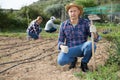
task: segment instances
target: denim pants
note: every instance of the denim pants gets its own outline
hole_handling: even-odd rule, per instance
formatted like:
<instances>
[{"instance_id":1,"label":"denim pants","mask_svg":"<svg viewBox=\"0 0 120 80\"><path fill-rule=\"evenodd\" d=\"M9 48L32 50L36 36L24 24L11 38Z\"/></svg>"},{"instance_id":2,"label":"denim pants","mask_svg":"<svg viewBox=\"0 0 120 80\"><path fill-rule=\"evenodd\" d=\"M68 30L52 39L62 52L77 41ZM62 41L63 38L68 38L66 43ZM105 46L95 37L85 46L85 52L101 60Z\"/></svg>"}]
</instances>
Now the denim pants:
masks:
<instances>
[{"instance_id":1,"label":"denim pants","mask_svg":"<svg viewBox=\"0 0 120 80\"><path fill-rule=\"evenodd\" d=\"M85 42L77 46L69 48L69 52L67 53L60 52L58 55L58 59L57 60L58 64L62 66L66 64L68 64L74 62L76 56L77 57L83 57L81 61L81 62L88 63L92 56L92 42L90 41L86 41L88 42ZM96 46L94 43L94 50L96 50Z\"/></svg>"},{"instance_id":2,"label":"denim pants","mask_svg":"<svg viewBox=\"0 0 120 80\"><path fill-rule=\"evenodd\" d=\"M47 30L45 31L51 33L56 31L58 29L54 28L49 29L51 30Z\"/></svg>"},{"instance_id":3,"label":"denim pants","mask_svg":"<svg viewBox=\"0 0 120 80\"><path fill-rule=\"evenodd\" d=\"M27 32L28 36L29 36L34 39L38 39L39 37L39 35L42 31L42 29L38 30L40 31L34 32L27 31L29 32Z\"/></svg>"}]
</instances>

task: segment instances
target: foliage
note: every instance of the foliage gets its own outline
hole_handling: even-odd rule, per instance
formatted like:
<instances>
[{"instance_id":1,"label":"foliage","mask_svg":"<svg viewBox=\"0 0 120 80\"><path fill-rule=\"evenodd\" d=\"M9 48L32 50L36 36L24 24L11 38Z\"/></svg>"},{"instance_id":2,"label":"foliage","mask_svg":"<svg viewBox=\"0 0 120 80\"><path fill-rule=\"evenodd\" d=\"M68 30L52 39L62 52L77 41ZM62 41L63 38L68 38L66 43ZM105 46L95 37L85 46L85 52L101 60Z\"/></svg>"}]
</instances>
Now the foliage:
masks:
<instances>
[{"instance_id":1,"label":"foliage","mask_svg":"<svg viewBox=\"0 0 120 80\"><path fill-rule=\"evenodd\" d=\"M109 24L104 25L106 24L102 25L103 26L105 27L100 27L106 29L107 32L108 30L108 33L106 34L101 34L102 36L103 37L107 40L111 42L112 42L111 48L109 50L110 55L108 60L107 63L108 64L112 65L113 64L115 63L120 66L120 34L119 30L120 32L120 27L113 24L111 24L107 25ZM109 32L109 31L110 31L111 32Z\"/></svg>"},{"instance_id":2,"label":"foliage","mask_svg":"<svg viewBox=\"0 0 120 80\"><path fill-rule=\"evenodd\" d=\"M79 77L80 80L119 80L119 76L118 78L116 71L117 73L118 68L115 64L114 65L100 66L99 66L97 71L92 72L88 72L85 74L80 73L82 72L78 73L75 73L75 76Z\"/></svg>"},{"instance_id":3,"label":"foliage","mask_svg":"<svg viewBox=\"0 0 120 80\"><path fill-rule=\"evenodd\" d=\"M0 30L1 32L3 28L4 29L7 24L6 20L8 20L8 17L6 13L2 13L4 12L0 9Z\"/></svg>"},{"instance_id":4,"label":"foliage","mask_svg":"<svg viewBox=\"0 0 120 80\"><path fill-rule=\"evenodd\" d=\"M26 7L22 7L18 14L18 16L21 16L23 18L27 18L27 14L28 14L30 19L34 19L38 16L43 14L42 13L39 8L35 7L30 7L24 6Z\"/></svg>"},{"instance_id":5,"label":"foliage","mask_svg":"<svg viewBox=\"0 0 120 80\"><path fill-rule=\"evenodd\" d=\"M53 4L55 5L51 5L47 7L44 11L45 13L51 16L54 16L59 18L60 16L61 18L62 10L63 8L64 10L64 6L61 4Z\"/></svg>"},{"instance_id":6,"label":"foliage","mask_svg":"<svg viewBox=\"0 0 120 80\"><path fill-rule=\"evenodd\" d=\"M58 24L58 26L61 22L61 20L60 19L56 19L54 22L54 24Z\"/></svg>"},{"instance_id":7,"label":"foliage","mask_svg":"<svg viewBox=\"0 0 120 80\"><path fill-rule=\"evenodd\" d=\"M96 5L95 0L75 0L76 3L83 6L84 7L90 7L97 6L97 3Z\"/></svg>"},{"instance_id":8,"label":"foliage","mask_svg":"<svg viewBox=\"0 0 120 80\"><path fill-rule=\"evenodd\" d=\"M3 11L0 11L0 13L1 15L0 16L1 16L1 18L0 21L1 23L0 24L1 31L5 31L5 30L15 30L16 28L23 28L24 26L27 26L27 24L25 23L27 21L23 19L19 19L20 18L15 15L13 12L10 11L4 12ZM23 26L23 27L22 26Z\"/></svg>"},{"instance_id":9,"label":"foliage","mask_svg":"<svg viewBox=\"0 0 120 80\"><path fill-rule=\"evenodd\" d=\"M110 51L110 55L108 61L107 59L107 64L110 64L111 65L115 63L119 66L120 66L120 37L117 38L119 39L115 39L111 42L113 42L112 47L112 49ZM116 51L113 51L114 50Z\"/></svg>"}]
</instances>

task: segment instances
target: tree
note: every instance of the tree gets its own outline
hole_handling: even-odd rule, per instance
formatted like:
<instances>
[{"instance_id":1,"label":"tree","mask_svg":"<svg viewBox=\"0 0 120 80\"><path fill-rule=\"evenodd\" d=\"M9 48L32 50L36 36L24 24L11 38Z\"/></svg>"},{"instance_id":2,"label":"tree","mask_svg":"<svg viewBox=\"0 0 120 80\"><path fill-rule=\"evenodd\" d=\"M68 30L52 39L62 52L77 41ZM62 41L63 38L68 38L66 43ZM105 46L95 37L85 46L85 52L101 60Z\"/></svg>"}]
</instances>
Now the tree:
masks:
<instances>
[{"instance_id":1,"label":"tree","mask_svg":"<svg viewBox=\"0 0 120 80\"><path fill-rule=\"evenodd\" d=\"M76 3L83 6L84 7L90 7L97 6L96 2L94 1L96 0L75 0Z\"/></svg>"},{"instance_id":2,"label":"tree","mask_svg":"<svg viewBox=\"0 0 120 80\"><path fill-rule=\"evenodd\" d=\"M50 16L54 16L58 18L60 18L62 13L62 9L65 7L61 4L54 4L49 6L43 11Z\"/></svg>"},{"instance_id":3,"label":"tree","mask_svg":"<svg viewBox=\"0 0 120 80\"><path fill-rule=\"evenodd\" d=\"M8 16L5 12L4 13L2 9L0 9L0 31L3 31L8 25L8 23L7 23L9 20Z\"/></svg>"}]
</instances>

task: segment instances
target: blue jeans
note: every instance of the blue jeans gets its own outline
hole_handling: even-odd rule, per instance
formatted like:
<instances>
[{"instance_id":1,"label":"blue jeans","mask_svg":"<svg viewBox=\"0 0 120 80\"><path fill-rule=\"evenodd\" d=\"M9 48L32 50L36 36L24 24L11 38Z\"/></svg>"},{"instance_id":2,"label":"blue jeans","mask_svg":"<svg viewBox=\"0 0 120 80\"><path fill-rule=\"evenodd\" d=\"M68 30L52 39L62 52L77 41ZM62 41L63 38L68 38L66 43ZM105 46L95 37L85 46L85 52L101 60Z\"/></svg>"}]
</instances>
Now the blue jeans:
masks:
<instances>
[{"instance_id":1,"label":"blue jeans","mask_svg":"<svg viewBox=\"0 0 120 80\"><path fill-rule=\"evenodd\" d=\"M34 39L35 39L35 40L39 38L39 35L42 31L42 29L38 30L40 31L34 32L27 31L29 32L27 32L28 36L29 36Z\"/></svg>"},{"instance_id":2,"label":"blue jeans","mask_svg":"<svg viewBox=\"0 0 120 80\"><path fill-rule=\"evenodd\" d=\"M56 31L58 29L54 28L49 29L51 30L47 30L45 31L51 33Z\"/></svg>"},{"instance_id":3,"label":"blue jeans","mask_svg":"<svg viewBox=\"0 0 120 80\"><path fill-rule=\"evenodd\" d=\"M76 56L77 57L83 57L81 61L81 62L88 63L92 56L92 42L90 41L86 41L88 42L85 42L77 46L69 48L69 52L67 53L60 52L58 56L58 59L57 60L59 65L64 66L62 65L68 64L74 62ZM94 43L94 50L96 50L96 46Z\"/></svg>"}]
</instances>

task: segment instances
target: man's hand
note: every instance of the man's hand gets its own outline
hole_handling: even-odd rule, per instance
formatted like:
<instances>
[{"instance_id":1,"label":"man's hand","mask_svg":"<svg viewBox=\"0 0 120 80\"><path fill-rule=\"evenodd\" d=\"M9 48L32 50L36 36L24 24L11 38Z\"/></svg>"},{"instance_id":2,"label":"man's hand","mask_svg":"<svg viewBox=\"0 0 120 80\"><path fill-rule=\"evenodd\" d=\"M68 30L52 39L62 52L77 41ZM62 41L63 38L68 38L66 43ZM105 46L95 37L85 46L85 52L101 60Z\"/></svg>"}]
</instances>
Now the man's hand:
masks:
<instances>
[{"instance_id":1,"label":"man's hand","mask_svg":"<svg viewBox=\"0 0 120 80\"><path fill-rule=\"evenodd\" d=\"M91 25L90 28L90 32L92 32L96 33L97 31L95 25Z\"/></svg>"},{"instance_id":2,"label":"man's hand","mask_svg":"<svg viewBox=\"0 0 120 80\"><path fill-rule=\"evenodd\" d=\"M68 46L61 45L60 48L61 48L61 52L68 53Z\"/></svg>"}]
</instances>

